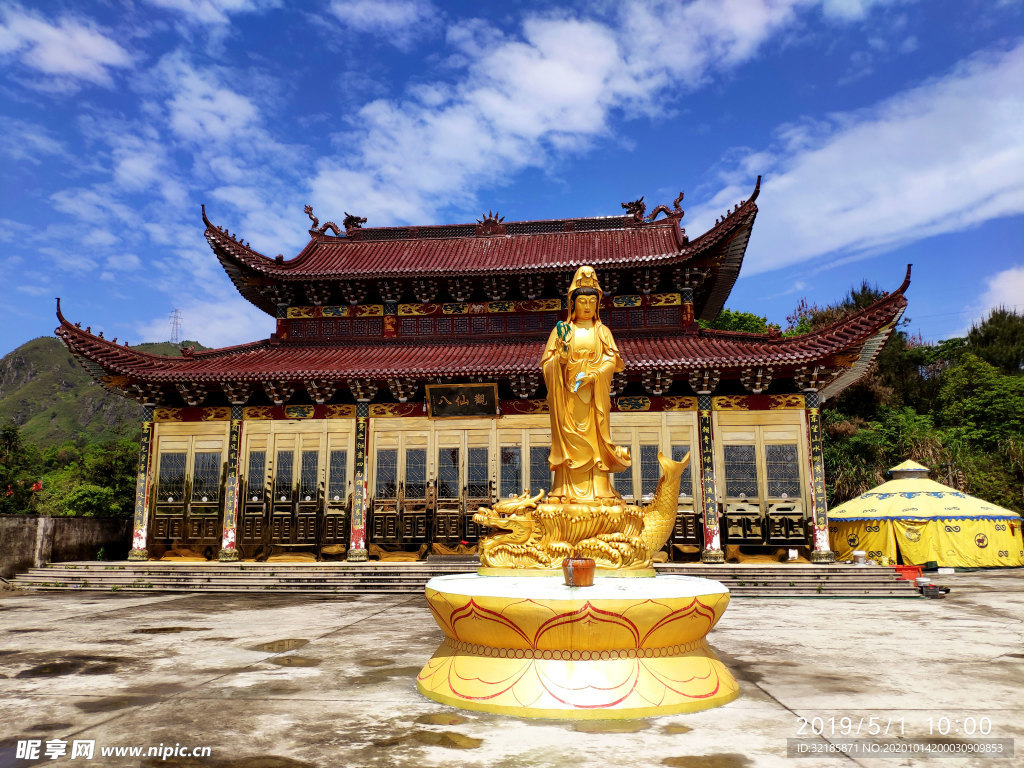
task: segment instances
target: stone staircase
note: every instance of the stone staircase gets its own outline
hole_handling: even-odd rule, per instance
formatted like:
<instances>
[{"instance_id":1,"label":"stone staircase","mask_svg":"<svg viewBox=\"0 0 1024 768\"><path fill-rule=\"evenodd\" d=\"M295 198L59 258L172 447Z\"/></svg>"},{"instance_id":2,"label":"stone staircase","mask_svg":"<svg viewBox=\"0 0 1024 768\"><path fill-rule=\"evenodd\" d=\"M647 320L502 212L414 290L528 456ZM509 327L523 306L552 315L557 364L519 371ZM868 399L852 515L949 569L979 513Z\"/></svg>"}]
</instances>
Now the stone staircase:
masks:
<instances>
[{"instance_id":1,"label":"stone staircase","mask_svg":"<svg viewBox=\"0 0 1024 768\"><path fill-rule=\"evenodd\" d=\"M475 562L432 560L409 563L285 562L218 563L214 562L78 562L54 563L19 574L9 583L16 588L55 591L156 592L287 592L349 595L368 594L420 594L429 577L474 571ZM707 565L668 563L656 566L659 573L711 578L726 585L734 597L787 598L891 598L920 596L912 582L901 579L891 568L839 565L782 564L771 566L739 565Z\"/></svg>"}]
</instances>

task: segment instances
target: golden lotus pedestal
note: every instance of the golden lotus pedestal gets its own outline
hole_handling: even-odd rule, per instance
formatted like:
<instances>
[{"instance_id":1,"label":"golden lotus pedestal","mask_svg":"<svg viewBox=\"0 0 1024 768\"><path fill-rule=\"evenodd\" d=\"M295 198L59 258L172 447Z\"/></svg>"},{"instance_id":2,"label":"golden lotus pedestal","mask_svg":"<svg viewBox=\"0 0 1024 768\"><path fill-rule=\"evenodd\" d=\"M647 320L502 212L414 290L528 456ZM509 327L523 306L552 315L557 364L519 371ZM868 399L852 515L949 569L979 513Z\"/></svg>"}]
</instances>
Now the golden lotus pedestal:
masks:
<instances>
[{"instance_id":1,"label":"golden lotus pedestal","mask_svg":"<svg viewBox=\"0 0 1024 768\"><path fill-rule=\"evenodd\" d=\"M593 587L569 588L557 577L482 576L477 574L457 574L432 578L426 586L427 601L446 638L417 678L417 689L428 698L454 707L526 717L572 719L625 719L682 713L717 707L735 699L740 694L735 679L707 645L706 637L730 602L727 587L708 579L667 575L654 578L598 578Z\"/></svg>"}]
</instances>

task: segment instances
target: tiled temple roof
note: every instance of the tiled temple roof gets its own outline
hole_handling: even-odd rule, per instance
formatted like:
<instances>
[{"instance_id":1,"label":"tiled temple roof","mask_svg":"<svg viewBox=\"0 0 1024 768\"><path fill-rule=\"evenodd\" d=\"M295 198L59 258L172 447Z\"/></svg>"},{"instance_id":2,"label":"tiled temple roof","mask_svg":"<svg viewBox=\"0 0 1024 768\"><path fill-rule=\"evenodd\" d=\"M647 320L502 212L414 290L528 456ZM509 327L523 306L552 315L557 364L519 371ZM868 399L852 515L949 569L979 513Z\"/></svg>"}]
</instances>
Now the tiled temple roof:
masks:
<instances>
[{"instance_id":1,"label":"tiled temple roof","mask_svg":"<svg viewBox=\"0 0 1024 768\"><path fill-rule=\"evenodd\" d=\"M186 357L156 356L110 342L66 321L58 303L58 335L89 371L105 385L123 389L131 382L159 384L247 381L280 381L369 379L489 376L499 378L536 371L546 338L536 335L484 341L434 339L409 341L397 340L311 344L272 339L228 348L196 352ZM725 378L737 378L742 370L754 367L772 367L777 378L794 376L798 370L819 367L832 371L822 383L822 395L832 396L859 378L870 364L907 306L904 293L910 281L909 267L903 285L871 306L824 329L797 337L693 329L668 335L625 331L615 334L629 375L654 370L681 374L700 369L718 369Z\"/></svg>"},{"instance_id":2,"label":"tiled temple roof","mask_svg":"<svg viewBox=\"0 0 1024 768\"><path fill-rule=\"evenodd\" d=\"M571 271L586 263L600 270L677 265L710 268L711 274L696 312L698 318L711 320L719 313L738 275L757 210L760 177L751 197L724 216L713 228L691 242L680 227L682 211L677 208L658 221L649 215L640 222L629 216L517 222L500 222L443 226L349 229L344 237L328 235L323 227L310 229L311 240L294 259L268 258L211 222L203 209L207 240L241 294L257 306L273 315L276 309L259 288L269 283L298 283L316 280L358 280L500 275L513 276Z\"/></svg>"}]
</instances>

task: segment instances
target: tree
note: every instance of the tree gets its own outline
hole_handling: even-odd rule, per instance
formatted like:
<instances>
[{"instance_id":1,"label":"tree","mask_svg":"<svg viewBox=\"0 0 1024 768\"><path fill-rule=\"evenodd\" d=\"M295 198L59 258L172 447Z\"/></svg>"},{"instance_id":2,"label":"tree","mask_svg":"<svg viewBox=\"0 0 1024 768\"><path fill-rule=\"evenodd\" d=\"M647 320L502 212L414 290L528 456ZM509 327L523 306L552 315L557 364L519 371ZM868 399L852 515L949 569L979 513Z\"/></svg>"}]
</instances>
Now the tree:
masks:
<instances>
[{"instance_id":1,"label":"tree","mask_svg":"<svg viewBox=\"0 0 1024 768\"><path fill-rule=\"evenodd\" d=\"M24 514L30 512L33 506L33 489L37 481L40 458L38 449L23 440L19 427L13 421L6 421L0 428L0 514Z\"/></svg>"},{"instance_id":2,"label":"tree","mask_svg":"<svg viewBox=\"0 0 1024 768\"><path fill-rule=\"evenodd\" d=\"M966 345L975 355L1008 374L1021 374L1024 370L1024 316L1004 308L993 309L986 319L971 328L966 339Z\"/></svg>"},{"instance_id":3,"label":"tree","mask_svg":"<svg viewBox=\"0 0 1024 768\"><path fill-rule=\"evenodd\" d=\"M766 317L760 316L753 313L733 310L724 308L713 321L699 321L700 327L718 330L733 331L756 334L766 334L780 329L777 325L769 324Z\"/></svg>"},{"instance_id":4,"label":"tree","mask_svg":"<svg viewBox=\"0 0 1024 768\"><path fill-rule=\"evenodd\" d=\"M996 452L1001 441L1024 439L1024 376L1003 374L994 366L970 353L965 353L959 364L948 369L945 373L936 404L938 421L954 438L971 444L985 451Z\"/></svg>"}]
</instances>

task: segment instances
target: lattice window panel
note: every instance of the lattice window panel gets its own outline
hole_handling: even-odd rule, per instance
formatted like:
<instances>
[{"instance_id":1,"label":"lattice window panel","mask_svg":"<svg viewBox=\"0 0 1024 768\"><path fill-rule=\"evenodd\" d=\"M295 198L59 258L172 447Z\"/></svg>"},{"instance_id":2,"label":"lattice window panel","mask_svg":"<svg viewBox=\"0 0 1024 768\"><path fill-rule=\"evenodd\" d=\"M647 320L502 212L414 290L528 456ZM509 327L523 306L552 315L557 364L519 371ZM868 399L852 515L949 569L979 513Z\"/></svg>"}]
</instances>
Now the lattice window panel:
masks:
<instances>
[{"instance_id":1,"label":"lattice window panel","mask_svg":"<svg viewBox=\"0 0 1024 768\"><path fill-rule=\"evenodd\" d=\"M319 480L319 452L314 450L302 451L301 457L300 480L300 497L306 501L317 499Z\"/></svg>"},{"instance_id":2,"label":"lattice window panel","mask_svg":"<svg viewBox=\"0 0 1024 768\"><path fill-rule=\"evenodd\" d=\"M418 325L418 333L422 336L431 336L434 332L434 319L430 317L425 317L423 318L419 318Z\"/></svg>"},{"instance_id":3,"label":"lattice window panel","mask_svg":"<svg viewBox=\"0 0 1024 768\"><path fill-rule=\"evenodd\" d=\"M524 316L524 331L529 332L541 330L541 318L535 313Z\"/></svg>"},{"instance_id":4,"label":"lattice window panel","mask_svg":"<svg viewBox=\"0 0 1024 768\"><path fill-rule=\"evenodd\" d=\"M767 479L767 492L769 497L787 499L800 497L799 451L796 444L770 444L765 446L766 469Z\"/></svg>"},{"instance_id":5,"label":"lattice window panel","mask_svg":"<svg viewBox=\"0 0 1024 768\"><path fill-rule=\"evenodd\" d=\"M546 330L554 327L558 321L558 317L557 313L543 313L541 317L541 325Z\"/></svg>"},{"instance_id":6,"label":"lattice window panel","mask_svg":"<svg viewBox=\"0 0 1024 768\"><path fill-rule=\"evenodd\" d=\"M400 325L400 331L401 335L406 336L416 335L418 328L417 318L402 318Z\"/></svg>"},{"instance_id":7,"label":"lattice window panel","mask_svg":"<svg viewBox=\"0 0 1024 768\"><path fill-rule=\"evenodd\" d=\"M466 335L469 331L469 318L465 316L461 316L453 319L453 334Z\"/></svg>"},{"instance_id":8,"label":"lattice window panel","mask_svg":"<svg viewBox=\"0 0 1024 768\"><path fill-rule=\"evenodd\" d=\"M184 495L187 455L183 452L169 452L160 454L157 497L159 502L169 502L182 501Z\"/></svg>"},{"instance_id":9,"label":"lattice window panel","mask_svg":"<svg viewBox=\"0 0 1024 768\"><path fill-rule=\"evenodd\" d=\"M487 318L484 316L473 316L471 319L471 330L474 335L487 333Z\"/></svg>"},{"instance_id":10,"label":"lattice window panel","mask_svg":"<svg viewBox=\"0 0 1024 768\"><path fill-rule=\"evenodd\" d=\"M452 334L452 318L445 317L436 319L436 332L438 336L446 336Z\"/></svg>"},{"instance_id":11,"label":"lattice window panel","mask_svg":"<svg viewBox=\"0 0 1024 768\"><path fill-rule=\"evenodd\" d=\"M724 453L726 496L732 498L759 498L756 459L756 449L754 445L724 445Z\"/></svg>"},{"instance_id":12,"label":"lattice window panel","mask_svg":"<svg viewBox=\"0 0 1024 768\"><path fill-rule=\"evenodd\" d=\"M630 328L642 328L644 325L644 308L635 308L628 311L628 322Z\"/></svg>"},{"instance_id":13,"label":"lattice window panel","mask_svg":"<svg viewBox=\"0 0 1024 768\"><path fill-rule=\"evenodd\" d=\"M520 333L522 330L522 317L519 315L511 315L506 318L506 329L507 333L512 334Z\"/></svg>"},{"instance_id":14,"label":"lattice window panel","mask_svg":"<svg viewBox=\"0 0 1024 768\"><path fill-rule=\"evenodd\" d=\"M398 453L397 449L379 449L376 454L376 481L375 496L379 498L395 498L397 494L397 465Z\"/></svg>"},{"instance_id":15,"label":"lattice window panel","mask_svg":"<svg viewBox=\"0 0 1024 768\"><path fill-rule=\"evenodd\" d=\"M549 462L550 448L545 446L530 446L530 485L531 495L535 495L542 490L550 490L552 480Z\"/></svg>"},{"instance_id":16,"label":"lattice window panel","mask_svg":"<svg viewBox=\"0 0 1024 768\"><path fill-rule=\"evenodd\" d=\"M467 452L467 496L471 498L481 498L488 497L490 493L489 484L489 450L485 447L470 447Z\"/></svg>"},{"instance_id":17,"label":"lattice window panel","mask_svg":"<svg viewBox=\"0 0 1024 768\"><path fill-rule=\"evenodd\" d=\"M194 458L192 486L192 502L215 502L219 500L221 465L221 452L195 452Z\"/></svg>"},{"instance_id":18,"label":"lattice window panel","mask_svg":"<svg viewBox=\"0 0 1024 768\"><path fill-rule=\"evenodd\" d=\"M254 450L249 452L246 493L248 499L252 501L261 501L263 497L266 467L266 452L263 450Z\"/></svg>"},{"instance_id":19,"label":"lattice window panel","mask_svg":"<svg viewBox=\"0 0 1024 768\"><path fill-rule=\"evenodd\" d=\"M692 475L694 457L691 456L690 464L684 470L681 477L679 495L680 498L693 496ZM674 445L672 448L672 453L671 457L673 461L682 461L690 450L689 445Z\"/></svg>"},{"instance_id":20,"label":"lattice window panel","mask_svg":"<svg viewBox=\"0 0 1024 768\"><path fill-rule=\"evenodd\" d=\"M438 448L437 477L437 498L458 498L460 494L459 459L459 448L455 447Z\"/></svg>"},{"instance_id":21,"label":"lattice window panel","mask_svg":"<svg viewBox=\"0 0 1024 768\"><path fill-rule=\"evenodd\" d=\"M328 477L328 497L335 502L343 501L346 497L347 477L347 450L331 450L329 454Z\"/></svg>"},{"instance_id":22,"label":"lattice window panel","mask_svg":"<svg viewBox=\"0 0 1024 768\"><path fill-rule=\"evenodd\" d=\"M426 499L427 477L427 450L420 448L408 448L405 454L405 469L404 488L406 497L414 499Z\"/></svg>"},{"instance_id":23,"label":"lattice window panel","mask_svg":"<svg viewBox=\"0 0 1024 768\"><path fill-rule=\"evenodd\" d=\"M382 334L383 322L381 318L372 318L367 321L367 333L371 336L379 336Z\"/></svg>"},{"instance_id":24,"label":"lattice window panel","mask_svg":"<svg viewBox=\"0 0 1024 768\"><path fill-rule=\"evenodd\" d=\"M286 501L291 500L294 465L294 452L290 450L282 450L277 452L274 469L273 496L277 501Z\"/></svg>"},{"instance_id":25,"label":"lattice window panel","mask_svg":"<svg viewBox=\"0 0 1024 768\"><path fill-rule=\"evenodd\" d=\"M500 451L500 496L504 498L517 495L523 491L522 472L522 450L520 446L501 446Z\"/></svg>"},{"instance_id":26,"label":"lattice window panel","mask_svg":"<svg viewBox=\"0 0 1024 768\"><path fill-rule=\"evenodd\" d=\"M659 447L655 445L640 445L640 471L641 497L652 496L655 492L660 475L660 466L657 458Z\"/></svg>"}]
</instances>

